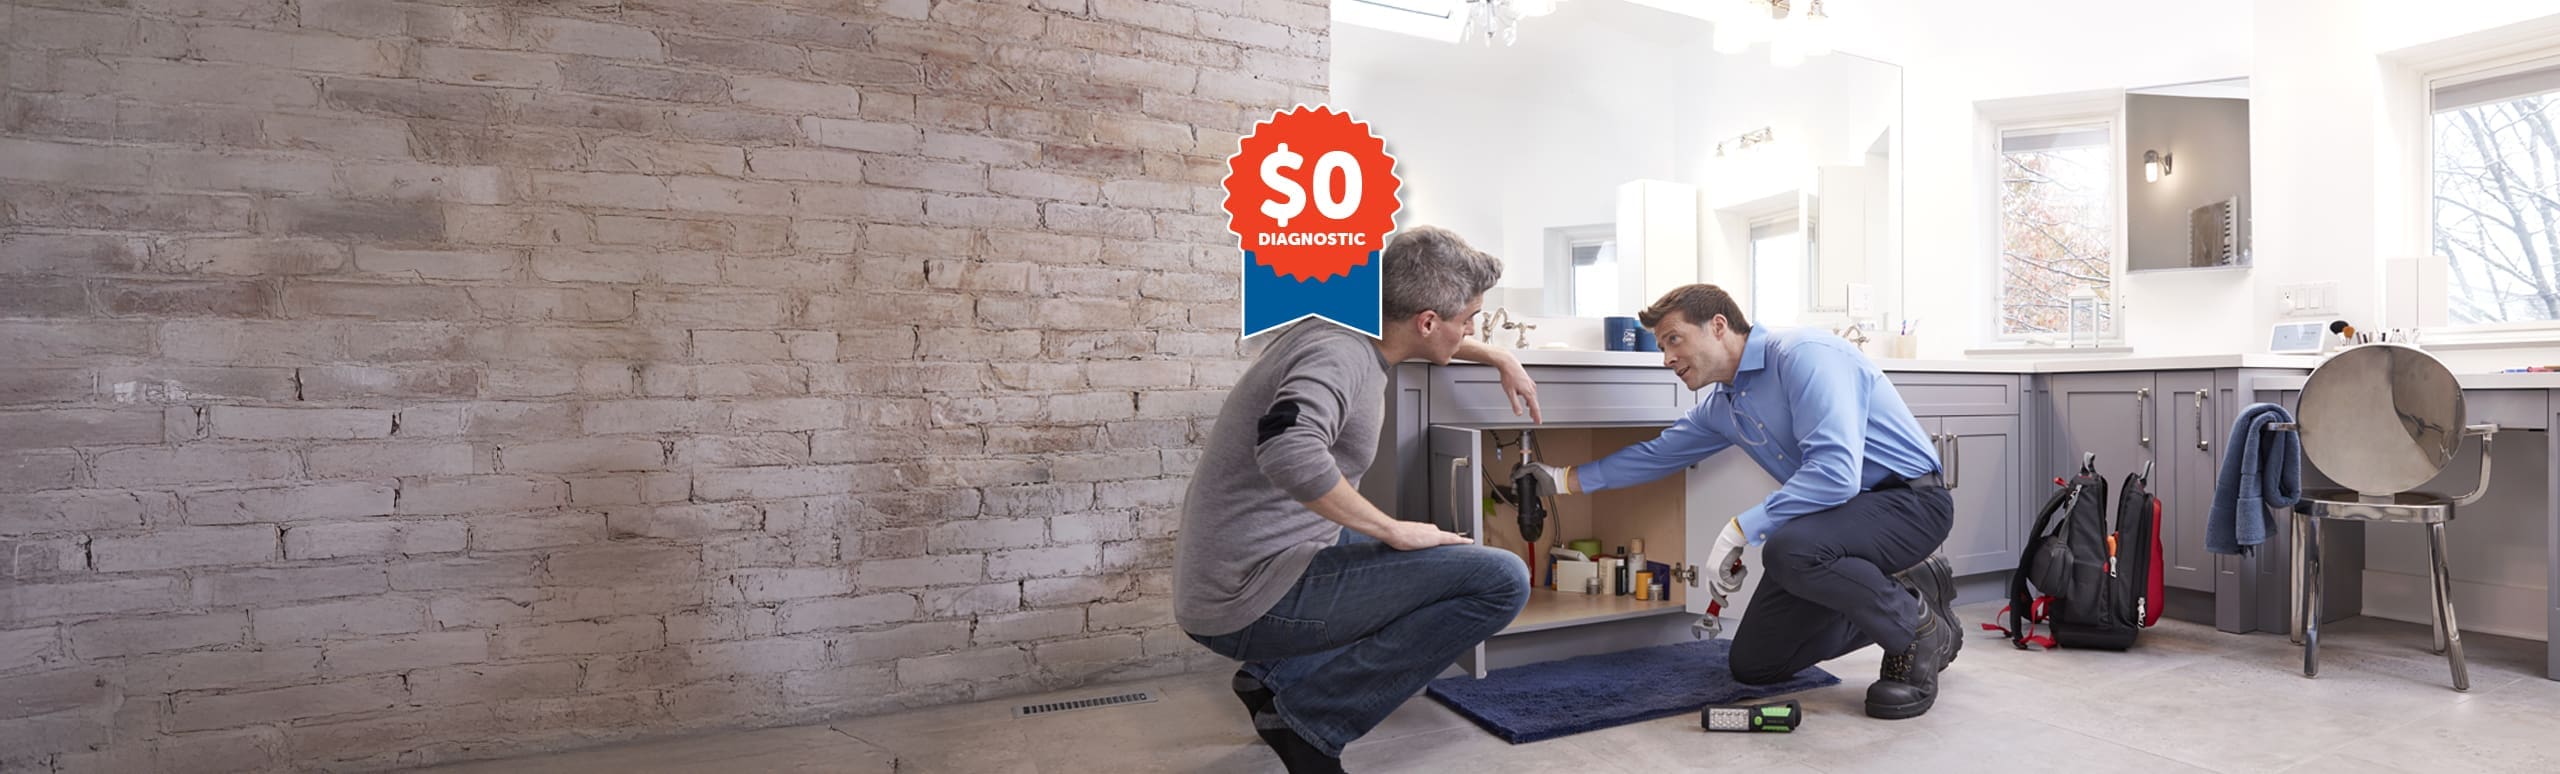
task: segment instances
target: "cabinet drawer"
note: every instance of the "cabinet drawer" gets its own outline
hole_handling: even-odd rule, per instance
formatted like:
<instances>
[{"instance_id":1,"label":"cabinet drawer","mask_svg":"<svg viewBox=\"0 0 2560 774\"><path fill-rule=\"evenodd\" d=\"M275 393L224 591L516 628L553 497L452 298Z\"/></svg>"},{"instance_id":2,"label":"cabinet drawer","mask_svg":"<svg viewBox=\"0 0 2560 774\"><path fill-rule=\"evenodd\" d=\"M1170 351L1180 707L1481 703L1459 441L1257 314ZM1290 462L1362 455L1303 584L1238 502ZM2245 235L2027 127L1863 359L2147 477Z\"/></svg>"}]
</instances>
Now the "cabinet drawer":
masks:
<instances>
[{"instance_id":1,"label":"cabinet drawer","mask_svg":"<svg viewBox=\"0 0 2560 774\"><path fill-rule=\"evenodd\" d=\"M1887 375L1914 414L1918 416L2012 415L2020 414L2024 376L2011 374L1988 375L1911 372Z\"/></svg>"},{"instance_id":2,"label":"cabinet drawer","mask_svg":"<svg viewBox=\"0 0 2560 774\"><path fill-rule=\"evenodd\" d=\"M2502 429L2535 430L2548 430L2551 418L2548 392L2543 390L2481 390L2464 390L2465 424L2494 423Z\"/></svg>"},{"instance_id":3,"label":"cabinet drawer","mask_svg":"<svg viewBox=\"0 0 2560 774\"><path fill-rule=\"evenodd\" d=\"M1536 384L1543 417L1547 424L1640 422L1669 424L1695 404L1695 396L1666 369L1568 366L1531 366L1526 369ZM1436 424L1527 424L1530 420L1524 411L1515 415L1494 368L1474 365L1450 365L1431 369L1429 393L1429 422Z\"/></svg>"}]
</instances>

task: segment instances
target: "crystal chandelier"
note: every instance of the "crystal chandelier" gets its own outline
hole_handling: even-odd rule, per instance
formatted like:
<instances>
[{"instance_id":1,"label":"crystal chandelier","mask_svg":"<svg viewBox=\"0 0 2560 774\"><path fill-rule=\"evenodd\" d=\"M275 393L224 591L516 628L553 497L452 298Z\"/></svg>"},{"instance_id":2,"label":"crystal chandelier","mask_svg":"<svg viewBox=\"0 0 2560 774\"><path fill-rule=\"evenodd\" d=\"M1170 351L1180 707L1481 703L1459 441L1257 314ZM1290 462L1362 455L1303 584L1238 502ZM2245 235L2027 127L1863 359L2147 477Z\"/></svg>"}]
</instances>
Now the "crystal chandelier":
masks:
<instances>
[{"instance_id":1,"label":"crystal chandelier","mask_svg":"<svg viewBox=\"0 0 2560 774\"><path fill-rule=\"evenodd\" d=\"M1721 54L1740 54L1761 41L1769 43L1772 65L1790 68L1809 57L1825 55L1832 51L1832 29L1821 0L1707 0L1710 20L1715 25L1713 47Z\"/></svg>"},{"instance_id":2,"label":"crystal chandelier","mask_svg":"<svg viewBox=\"0 0 2560 774\"><path fill-rule=\"evenodd\" d=\"M1506 46L1516 43L1518 22L1522 19L1545 16L1553 13L1562 0L1467 0L1468 14L1465 38L1480 38L1488 47L1497 39Z\"/></svg>"}]
</instances>

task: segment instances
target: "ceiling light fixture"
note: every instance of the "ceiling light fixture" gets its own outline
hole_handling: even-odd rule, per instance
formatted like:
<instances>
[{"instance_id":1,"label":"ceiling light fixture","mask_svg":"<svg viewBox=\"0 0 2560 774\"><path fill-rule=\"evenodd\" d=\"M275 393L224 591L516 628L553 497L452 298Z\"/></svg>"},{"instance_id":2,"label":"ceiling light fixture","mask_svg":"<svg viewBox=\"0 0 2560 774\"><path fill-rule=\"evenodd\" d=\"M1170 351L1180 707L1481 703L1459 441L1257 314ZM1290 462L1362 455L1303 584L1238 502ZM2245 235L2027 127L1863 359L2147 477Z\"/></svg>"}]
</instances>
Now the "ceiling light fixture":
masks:
<instances>
[{"instance_id":1,"label":"ceiling light fixture","mask_svg":"<svg viewBox=\"0 0 2560 774\"><path fill-rule=\"evenodd\" d=\"M1707 17L1715 26L1713 49L1722 54L1741 54L1757 43L1771 43L1771 63L1779 67L1792 67L1809 57L1825 55L1833 51L1831 22L1820 0L1708 0Z\"/></svg>"},{"instance_id":2,"label":"ceiling light fixture","mask_svg":"<svg viewBox=\"0 0 2560 774\"><path fill-rule=\"evenodd\" d=\"M1497 39L1506 46L1516 44L1518 23L1521 19L1545 16L1554 13L1563 0L1467 0L1468 16L1464 37L1481 38L1488 47Z\"/></svg>"}]
</instances>

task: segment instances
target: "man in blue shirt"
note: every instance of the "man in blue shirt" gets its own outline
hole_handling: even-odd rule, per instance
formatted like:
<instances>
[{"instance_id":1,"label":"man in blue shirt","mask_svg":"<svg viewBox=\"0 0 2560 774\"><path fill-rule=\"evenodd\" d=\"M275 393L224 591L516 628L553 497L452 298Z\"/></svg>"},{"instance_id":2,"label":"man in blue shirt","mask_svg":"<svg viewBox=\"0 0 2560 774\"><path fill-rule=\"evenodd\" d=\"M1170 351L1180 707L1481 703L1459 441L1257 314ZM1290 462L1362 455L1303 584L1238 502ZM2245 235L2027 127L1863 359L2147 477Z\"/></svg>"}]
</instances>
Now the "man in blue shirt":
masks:
<instances>
[{"instance_id":1,"label":"man in blue shirt","mask_svg":"<svg viewBox=\"0 0 2560 774\"><path fill-rule=\"evenodd\" d=\"M1580 466L1536 468L1548 490L1569 495L1637 485L1671 474L1736 444L1783 487L1732 519L1703 563L1716 570L1719 590L1737 592L1747 571L1737 570L1745 545L1761 545L1768 572L1741 623L1730 655L1735 679L1750 684L1778 683L1815 664L1876 643L1886 652L1880 679L1868 689L1866 712L1887 719L1917 717L1933 705L1939 674L1961 646L1960 625L1952 612L1953 572L1938 550L1951 530L1953 501L1939 479L1940 463L1932 444L1895 388L1867 358L1847 342L1822 330L1753 328L1729 294L1712 284L1676 288L1638 316L1660 343L1665 362L1692 391L1713 386L1696 408L1654 439Z\"/></svg>"}]
</instances>

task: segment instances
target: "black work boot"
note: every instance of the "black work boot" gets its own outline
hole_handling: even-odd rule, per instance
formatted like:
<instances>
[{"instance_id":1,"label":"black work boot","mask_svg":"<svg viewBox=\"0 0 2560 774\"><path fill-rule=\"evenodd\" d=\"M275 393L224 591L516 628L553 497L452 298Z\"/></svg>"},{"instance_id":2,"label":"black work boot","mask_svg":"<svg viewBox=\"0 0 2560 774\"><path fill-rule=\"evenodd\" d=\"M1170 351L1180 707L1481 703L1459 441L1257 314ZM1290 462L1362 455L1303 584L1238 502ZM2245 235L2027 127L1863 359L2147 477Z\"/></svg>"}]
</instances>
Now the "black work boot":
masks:
<instances>
[{"instance_id":1,"label":"black work boot","mask_svg":"<svg viewBox=\"0 0 2560 774\"><path fill-rule=\"evenodd\" d=\"M1917 597L1957 635L1948 640L1950 645L1943 658L1943 662L1951 664L1961 650L1963 639L1963 626L1952 607L1956 592L1951 563L1941 554L1932 554L1929 558L1894 575L1894 579Z\"/></svg>"},{"instance_id":2,"label":"black work boot","mask_svg":"<svg viewBox=\"0 0 2560 774\"><path fill-rule=\"evenodd\" d=\"M1941 618L1934 607L1923 605L1920 626L1912 641L1903 651L1886 653L1878 681L1870 685L1865 703L1866 714L1881 719L1906 719L1924 714L1933 704L1937 692L1939 675L1961 638L1950 620Z\"/></svg>"}]
</instances>

